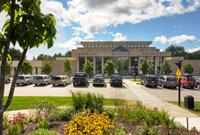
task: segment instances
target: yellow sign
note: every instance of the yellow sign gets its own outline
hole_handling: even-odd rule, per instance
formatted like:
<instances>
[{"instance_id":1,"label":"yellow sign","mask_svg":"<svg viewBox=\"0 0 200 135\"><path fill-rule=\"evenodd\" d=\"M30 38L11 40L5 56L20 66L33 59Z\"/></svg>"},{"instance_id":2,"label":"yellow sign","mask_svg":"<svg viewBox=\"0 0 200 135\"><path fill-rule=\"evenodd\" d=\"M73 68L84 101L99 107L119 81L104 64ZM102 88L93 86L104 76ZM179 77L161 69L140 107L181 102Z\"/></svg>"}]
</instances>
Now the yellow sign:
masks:
<instances>
[{"instance_id":1,"label":"yellow sign","mask_svg":"<svg viewBox=\"0 0 200 135\"><path fill-rule=\"evenodd\" d=\"M181 73L180 69L178 67L176 74L178 79L180 79Z\"/></svg>"}]
</instances>

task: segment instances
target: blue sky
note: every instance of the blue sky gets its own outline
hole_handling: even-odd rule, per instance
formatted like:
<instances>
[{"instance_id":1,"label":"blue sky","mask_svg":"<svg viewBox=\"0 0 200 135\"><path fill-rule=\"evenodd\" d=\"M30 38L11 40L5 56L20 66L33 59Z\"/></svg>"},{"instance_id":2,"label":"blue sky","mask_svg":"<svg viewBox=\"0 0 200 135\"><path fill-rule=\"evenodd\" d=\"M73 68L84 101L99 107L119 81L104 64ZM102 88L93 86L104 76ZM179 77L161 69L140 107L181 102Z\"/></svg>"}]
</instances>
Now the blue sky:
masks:
<instances>
[{"instance_id":1,"label":"blue sky","mask_svg":"<svg viewBox=\"0 0 200 135\"><path fill-rule=\"evenodd\" d=\"M152 41L152 46L156 47L164 51L169 45L173 44L184 47L187 51L191 52L196 50L200 50L200 30L199 32L200 24L200 0L129 0L72 0L68 1L64 0L41 0L41 7L43 14L52 13L55 17L57 21L57 26L56 24L57 32L56 39L53 47L49 50L43 46L29 50L27 57L30 59L37 56L42 53L52 55L55 53L60 53L64 54L67 50L74 49L81 46L79 41ZM1 12L0 17L4 16ZM1 20L0 27L2 22Z\"/></svg>"}]
</instances>

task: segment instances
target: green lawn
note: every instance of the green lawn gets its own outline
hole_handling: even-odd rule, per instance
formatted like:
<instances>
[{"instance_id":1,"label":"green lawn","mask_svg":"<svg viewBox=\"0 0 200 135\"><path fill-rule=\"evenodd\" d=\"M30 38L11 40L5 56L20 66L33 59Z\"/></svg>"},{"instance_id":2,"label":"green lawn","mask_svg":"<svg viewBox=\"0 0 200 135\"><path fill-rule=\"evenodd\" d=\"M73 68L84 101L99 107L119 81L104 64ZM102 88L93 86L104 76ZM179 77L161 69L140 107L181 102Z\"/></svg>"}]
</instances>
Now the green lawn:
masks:
<instances>
[{"instance_id":1,"label":"green lawn","mask_svg":"<svg viewBox=\"0 0 200 135\"><path fill-rule=\"evenodd\" d=\"M189 111L194 113L200 116L200 102L194 102L194 105L195 109L193 110L189 110ZM185 108L184 107L184 102L181 102L181 107ZM169 102L174 104L177 105L178 105L178 102Z\"/></svg>"},{"instance_id":2,"label":"green lawn","mask_svg":"<svg viewBox=\"0 0 200 135\"><path fill-rule=\"evenodd\" d=\"M135 82L141 82L141 79L136 79L136 81L135 80L131 80L129 81Z\"/></svg>"},{"instance_id":3,"label":"green lawn","mask_svg":"<svg viewBox=\"0 0 200 135\"><path fill-rule=\"evenodd\" d=\"M33 108L33 104L34 105L39 101L46 100L54 103L56 106L71 105L72 101L72 98L70 97L44 97L28 96L15 96L12 101L11 104L7 110L13 110L28 109ZM104 104L107 105L114 105L114 99L104 99ZM7 98L8 97L4 97L4 103Z\"/></svg>"}]
</instances>

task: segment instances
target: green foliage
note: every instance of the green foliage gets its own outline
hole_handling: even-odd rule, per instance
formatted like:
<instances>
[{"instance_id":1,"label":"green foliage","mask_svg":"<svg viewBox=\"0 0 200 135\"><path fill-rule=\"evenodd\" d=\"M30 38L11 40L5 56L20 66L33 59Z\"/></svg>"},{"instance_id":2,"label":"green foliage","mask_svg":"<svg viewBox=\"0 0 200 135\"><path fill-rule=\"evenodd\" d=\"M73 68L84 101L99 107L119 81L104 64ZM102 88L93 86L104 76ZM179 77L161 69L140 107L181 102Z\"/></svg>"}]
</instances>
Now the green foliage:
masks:
<instances>
[{"instance_id":1,"label":"green foliage","mask_svg":"<svg viewBox=\"0 0 200 135\"><path fill-rule=\"evenodd\" d=\"M184 47L180 46L173 45L169 46L167 49L166 47L166 51L170 51L172 54L172 56L180 56L178 57L182 56L183 58L186 53Z\"/></svg>"},{"instance_id":2,"label":"green foliage","mask_svg":"<svg viewBox=\"0 0 200 135\"><path fill-rule=\"evenodd\" d=\"M52 69L52 65L48 62L47 63L46 62L42 68L42 73L49 75L51 73Z\"/></svg>"},{"instance_id":3,"label":"green foliage","mask_svg":"<svg viewBox=\"0 0 200 135\"><path fill-rule=\"evenodd\" d=\"M31 74L33 69L31 64L27 61L24 61L22 65L21 72L21 74Z\"/></svg>"},{"instance_id":4,"label":"green foliage","mask_svg":"<svg viewBox=\"0 0 200 135\"><path fill-rule=\"evenodd\" d=\"M49 114L56 108L54 104L48 101L39 101L34 107L36 110L37 114L41 115L44 114Z\"/></svg>"},{"instance_id":5,"label":"green foliage","mask_svg":"<svg viewBox=\"0 0 200 135\"><path fill-rule=\"evenodd\" d=\"M108 76L110 76L115 73L115 65L111 60L107 60L107 61L104 66L106 72Z\"/></svg>"},{"instance_id":6,"label":"green foliage","mask_svg":"<svg viewBox=\"0 0 200 135\"><path fill-rule=\"evenodd\" d=\"M104 99L102 95L98 95L96 96L95 94L87 93L84 94L80 92L76 92L76 93L71 92L72 94L72 105L76 111L80 111L87 110L92 113L96 112L98 113L102 113L104 109L103 107L103 103Z\"/></svg>"},{"instance_id":7,"label":"green foliage","mask_svg":"<svg viewBox=\"0 0 200 135\"><path fill-rule=\"evenodd\" d=\"M170 64L166 61L164 61L164 62L161 66L161 68L165 75L168 75L172 72Z\"/></svg>"},{"instance_id":8,"label":"green foliage","mask_svg":"<svg viewBox=\"0 0 200 135\"><path fill-rule=\"evenodd\" d=\"M72 51L70 50L65 53L65 57L71 57L72 55Z\"/></svg>"},{"instance_id":9,"label":"green foliage","mask_svg":"<svg viewBox=\"0 0 200 135\"><path fill-rule=\"evenodd\" d=\"M3 118L3 129L6 129L9 125L9 115L6 111L6 113L4 113Z\"/></svg>"},{"instance_id":10,"label":"green foliage","mask_svg":"<svg viewBox=\"0 0 200 135\"><path fill-rule=\"evenodd\" d=\"M35 131L30 133L29 135L58 135L60 134L54 131L50 131L46 129L39 129Z\"/></svg>"},{"instance_id":11,"label":"green foliage","mask_svg":"<svg viewBox=\"0 0 200 135\"><path fill-rule=\"evenodd\" d=\"M22 54L20 50L14 48L10 48L8 51L8 52L11 56L13 61L14 60L19 60Z\"/></svg>"},{"instance_id":12,"label":"green foliage","mask_svg":"<svg viewBox=\"0 0 200 135\"><path fill-rule=\"evenodd\" d=\"M39 121L37 126L39 127L37 128L48 129L50 124L49 125L49 120L45 119L40 121Z\"/></svg>"},{"instance_id":13,"label":"green foliage","mask_svg":"<svg viewBox=\"0 0 200 135\"><path fill-rule=\"evenodd\" d=\"M94 71L93 64L92 62L88 61L83 65L83 71L87 73L88 75L92 75L93 71Z\"/></svg>"},{"instance_id":14,"label":"green foliage","mask_svg":"<svg viewBox=\"0 0 200 135\"><path fill-rule=\"evenodd\" d=\"M71 120L71 119L75 113L75 112L74 108L67 108L65 109L56 109L49 114L49 117L50 121L67 121Z\"/></svg>"},{"instance_id":15,"label":"green foliage","mask_svg":"<svg viewBox=\"0 0 200 135\"><path fill-rule=\"evenodd\" d=\"M143 75L148 74L146 73L150 72L150 66L147 62L146 59L144 59L141 64L140 70L141 70Z\"/></svg>"},{"instance_id":16,"label":"green foliage","mask_svg":"<svg viewBox=\"0 0 200 135\"><path fill-rule=\"evenodd\" d=\"M65 60L64 63L64 72L68 75L72 73L72 68L70 64L70 61L69 60Z\"/></svg>"},{"instance_id":17,"label":"green foliage","mask_svg":"<svg viewBox=\"0 0 200 135\"><path fill-rule=\"evenodd\" d=\"M11 64L7 63L6 64L6 75L10 75L10 73L12 70Z\"/></svg>"},{"instance_id":18,"label":"green foliage","mask_svg":"<svg viewBox=\"0 0 200 135\"><path fill-rule=\"evenodd\" d=\"M122 125L119 129L116 129L114 135L127 135L127 128L126 127Z\"/></svg>"},{"instance_id":19,"label":"green foliage","mask_svg":"<svg viewBox=\"0 0 200 135\"><path fill-rule=\"evenodd\" d=\"M194 70L191 64L187 63L189 64L184 64L183 67L183 72L187 74L192 74Z\"/></svg>"},{"instance_id":20,"label":"green foliage","mask_svg":"<svg viewBox=\"0 0 200 135\"><path fill-rule=\"evenodd\" d=\"M19 124L15 124L17 125L10 125L7 132L8 134L9 135L17 135L21 133L21 126L20 128Z\"/></svg>"}]
</instances>

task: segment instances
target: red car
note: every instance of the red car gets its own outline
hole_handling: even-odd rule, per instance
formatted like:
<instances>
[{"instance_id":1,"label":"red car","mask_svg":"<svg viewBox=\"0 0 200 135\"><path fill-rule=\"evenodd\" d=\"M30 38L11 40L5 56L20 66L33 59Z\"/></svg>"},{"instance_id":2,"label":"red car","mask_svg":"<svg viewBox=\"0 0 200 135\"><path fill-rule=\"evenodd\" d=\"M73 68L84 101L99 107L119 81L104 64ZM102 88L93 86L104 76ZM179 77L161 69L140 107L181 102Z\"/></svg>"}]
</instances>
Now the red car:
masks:
<instances>
[{"instance_id":1,"label":"red car","mask_svg":"<svg viewBox=\"0 0 200 135\"><path fill-rule=\"evenodd\" d=\"M192 88L197 87L197 83L196 80L191 76L193 75L185 74L187 75L182 75L180 78L181 87L185 88L189 88L194 89ZM178 81L177 83L179 83Z\"/></svg>"}]
</instances>

